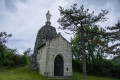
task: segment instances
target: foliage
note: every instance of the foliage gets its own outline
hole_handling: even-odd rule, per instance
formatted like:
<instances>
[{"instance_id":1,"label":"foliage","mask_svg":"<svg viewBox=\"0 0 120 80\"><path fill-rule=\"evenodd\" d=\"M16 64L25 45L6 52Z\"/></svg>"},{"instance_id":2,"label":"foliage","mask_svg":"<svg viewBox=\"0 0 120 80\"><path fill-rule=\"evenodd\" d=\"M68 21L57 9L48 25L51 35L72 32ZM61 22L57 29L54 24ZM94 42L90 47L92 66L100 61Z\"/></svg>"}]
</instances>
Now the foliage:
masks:
<instances>
[{"instance_id":1,"label":"foliage","mask_svg":"<svg viewBox=\"0 0 120 80\"><path fill-rule=\"evenodd\" d=\"M72 64L73 72L82 72L82 61L76 59L72 59Z\"/></svg>"},{"instance_id":2,"label":"foliage","mask_svg":"<svg viewBox=\"0 0 120 80\"><path fill-rule=\"evenodd\" d=\"M120 63L120 55L116 55L118 56L114 56L114 58L112 60L117 63Z\"/></svg>"},{"instance_id":3,"label":"foliage","mask_svg":"<svg viewBox=\"0 0 120 80\"><path fill-rule=\"evenodd\" d=\"M119 78L120 80L120 63L118 64L114 64L111 70L111 76L117 78Z\"/></svg>"},{"instance_id":4,"label":"foliage","mask_svg":"<svg viewBox=\"0 0 120 80\"><path fill-rule=\"evenodd\" d=\"M5 32L0 32L0 52L3 52L4 51L6 46L5 45L6 41L7 43L8 37L11 37L12 35L13 34L8 34Z\"/></svg>"},{"instance_id":5,"label":"foliage","mask_svg":"<svg viewBox=\"0 0 120 80\"><path fill-rule=\"evenodd\" d=\"M98 15L94 15L94 11L91 13L89 13L89 9L86 9L86 11L83 5L79 7L81 8L79 9L77 9L77 4L73 4L73 6L71 6L71 9L65 9L60 6L59 10L62 17L58 19L58 21L62 27L59 27L64 30L65 29L72 30L70 31L75 31L75 32L79 30L81 31L82 26L84 28L88 26L89 26L89 27L94 25L96 23L102 21L106 21L107 18L104 16L109 12L105 10L101 10L101 11Z\"/></svg>"},{"instance_id":6,"label":"foliage","mask_svg":"<svg viewBox=\"0 0 120 80\"><path fill-rule=\"evenodd\" d=\"M87 67L87 74L96 76L100 76L111 77L120 78L120 64L114 62L110 60L102 59L104 60L94 60L96 61L92 64L88 66ZM73 71L81 73L82 71L83 70L79 68L82 67L82 61L74 59L72 61L73 67Z\"/></svg>"},{"instance_id":7,"label":"foliage","mask_svg":"<svg viewBox=\"0 0 120 80\"><path fill-rule=\"evenodd\" d=\"M95 58L98 59L102 59L103 58L104 48L103 50L104 47L100 44L106 43L107 45L108 40L106 40L104 36L100 35L89 34L85 34L85 39L84 40L86 48L85 47L86 53L86 57L87 63L91 64L92 63L94 62ZM79 32L78 31L75 35L75 37L71 39L71 43L72 47L73 58L80 60L82 60L82 50L81 43L82 45L81 40L81 33ZM101 32L99 31L104 32L106 31L102 28L99 29L97 26L95 26L92 28L87 27L87 29L92 30L96 30L96 32ZM99 41L103 43L99 44L97 44L95 43Z\"/></svg>"},{"instance_id":8,"label":"foliage","mask_svg":"<svg viewBox=\"0 0 120 80\"><path fill-rule=\"evenodd\" d=\"M108 36L107 37L109 40L109 42L112 42L112 44L108 49L108 53L120 55L120 22L119 20L117 24L115 24L115 26L110 27L110 26L106 28L109 30L111 31L107 33ZM115 43L113 43L113 42L114 42Z\"/></svg>"},{"instance_id":9,"label":"foliage","mask_svg":"<svg viewBox=\"0 0 120 80\"><path fill-rule=\"evenodd\" d=\"M26 54L22 55L17 54L17 49L12 49L8 48L5 44L7 41L9 36L10 37L13 35L9 34L5 33L7 32L1 32L0 35L0 68L9 68L21 66L25 66L27 63L27 55Z\"/></svg>"},{"instance_id":10,"label":"foliage","mask_svg":"<svg viewBox=\"0 0 120 80\"><path fill-rule=\"evenodd\" d=\"M0 64L1 67L11 68L12 67L25 66L27 62L26 57L25 55L20 55L16 53L16 49L12 49L6 48L7 49L3 52L0 52L0 61L1 59Z\"/></svg>"},{"instance_id":11,"label":"foliage","mask_svg":"<svg viewBox=\"0 0 120 80\"><path fill-rule=\"evenodd\" d=\"M24 56L23 54L23 59L25 66L26 64L30 64L31 50L32 52L31 48L27 48L29 49L25 50L24 54L23 52Z\"/></svg>"}]
</instances>

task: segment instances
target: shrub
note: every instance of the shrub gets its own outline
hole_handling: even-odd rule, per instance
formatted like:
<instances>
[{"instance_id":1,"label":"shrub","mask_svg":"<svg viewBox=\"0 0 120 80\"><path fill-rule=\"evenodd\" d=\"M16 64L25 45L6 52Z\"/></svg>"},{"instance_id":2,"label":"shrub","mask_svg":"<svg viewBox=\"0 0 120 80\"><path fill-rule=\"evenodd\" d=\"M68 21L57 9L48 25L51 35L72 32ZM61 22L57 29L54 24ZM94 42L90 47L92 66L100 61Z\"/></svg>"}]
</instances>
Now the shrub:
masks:
<instances>
[{"instance_id":1,"label":"shrub","mask_svg":"<svg viewBox=\"0 0 120 80\"><path fill-rule=\"evenodd\" d=\"M73 71L78 72L82 72L82 64L80 60L72 59L72 65Z\"/></svg>"},{"instance_id":2,"label":"shrub","mask_svg":"<svg viewBox=\"0 0 120 80\"><path fill-rule=\"evenodd\" d=\"M110 75L111 73L111 77L120 78L120 64L118 62L116 65L115 63L111 70Z\"/></svg>"},{"instance_id":3,"label":"shrub","mask_svg":"<svg viewBox=\"0 0 120 80\"><path fill-rule=\"evenodd\" d=\"M100 76L111 77L120 78L120 64L116 63L111 60L104 59L102 60L95 60L94 63L88 64L87 62L87 74L91 75ZM74 60L72 60L73 64L72 62L73 66L73 71L77 72L81 72L82 74L82 62L79 60L72 59Z\"/></svg>"},{"instance_id":4,"label":"shrub","mask_svg":"<svg viewBox=\"0 0 120 80\"><path fill-rule=\"evenodd\" d=\"M16 54L15 50L11 49L9 49L7 48L4 52L0 52L0 69L1 67L8 68L21 66L25 66L27 63L27 55L22 55Z\"/></svg>"}]
</instances>

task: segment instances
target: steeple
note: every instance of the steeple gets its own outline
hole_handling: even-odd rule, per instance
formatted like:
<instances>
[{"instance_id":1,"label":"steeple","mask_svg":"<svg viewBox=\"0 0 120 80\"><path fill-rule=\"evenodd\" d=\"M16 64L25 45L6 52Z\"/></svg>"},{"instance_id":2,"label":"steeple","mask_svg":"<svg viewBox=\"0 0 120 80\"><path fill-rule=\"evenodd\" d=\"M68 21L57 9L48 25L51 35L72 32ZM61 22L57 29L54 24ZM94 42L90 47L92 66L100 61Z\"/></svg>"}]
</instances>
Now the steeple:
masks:
<instances>
[{"instance_id":1,"label":"steeple","mask_svg":"<svg viewBox=\"0 0 120 80\"><path fill-rule=\"evenodd\" d=\"M46 25L49 25L50 27L51 23L50 21L51 15L49 12L49 9L46 15L46 20L47 18Z\"/></svg>"}]
</instances>

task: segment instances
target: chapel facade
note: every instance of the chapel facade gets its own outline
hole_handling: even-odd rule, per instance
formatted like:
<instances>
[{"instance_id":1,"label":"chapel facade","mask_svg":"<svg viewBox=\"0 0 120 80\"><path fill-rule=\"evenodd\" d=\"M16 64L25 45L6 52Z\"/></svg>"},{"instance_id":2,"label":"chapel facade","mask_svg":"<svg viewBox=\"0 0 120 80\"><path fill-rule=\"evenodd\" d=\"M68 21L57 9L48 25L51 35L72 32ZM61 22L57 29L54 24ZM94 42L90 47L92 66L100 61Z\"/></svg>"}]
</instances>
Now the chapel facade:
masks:
<instances>
[{"instance_id":1,"label":"chapel facade","mask_svg":"<svg viewBox=\"0 0 120 80\"><path fill-rule=\"evenodd\" d=\"M48 10L48 13L46 15L47 20L45 26L42 27L38 32L35 44L34 51L33 56L32 54L31 64L31 68L34 70L39 70L40 74L44 75L48 77L63 76L72 76L72 57L71 46L69 42L59 33L60 34L57 34L56 29L52 26L51 25L50 18L51 16Z\"/></svg>"}]
</instances>

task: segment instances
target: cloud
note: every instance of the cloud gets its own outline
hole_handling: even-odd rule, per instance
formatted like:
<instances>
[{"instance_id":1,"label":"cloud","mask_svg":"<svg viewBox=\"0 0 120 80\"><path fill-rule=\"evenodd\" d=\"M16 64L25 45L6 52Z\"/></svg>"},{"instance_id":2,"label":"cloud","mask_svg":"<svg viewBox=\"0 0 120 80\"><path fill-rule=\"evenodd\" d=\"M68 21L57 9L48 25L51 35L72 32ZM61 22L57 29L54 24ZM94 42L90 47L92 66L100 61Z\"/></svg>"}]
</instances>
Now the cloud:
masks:
<instances>
[{"instance_id":1,"label":"cloud","mask_svg":"<svg viewBox=\"0 0 120 80\"><path fill-rule=\"evenodd\" d=\"M87 1L80 0L76 0L79 5L83 5L82 4L91 11L93 11L97 14L103 9L104 10L105 9L109 11L109 12L106 16L108 19L106 22L101 24L100 22L100 25L104 27L105 26L113 26L116 22L117 24L117 22L120 17L120 13L119 15L120 11L120 5L119 7L120 3L120 0L113 0L115 1L111 0L85 0Z\"/></svg>"},{"instance_id":2,"label":"cloud","mask_svg":"<svg viewBox=\"0 0 120 80\"><path fill-rule=\"evenodd\" d=\"M8 47L12 48L16 48L22 53L28 48L34 49L34 46L37 33L40 28L44 25L45 25L46 20L46 16L44 15L47 13L48 9L52 15L51 20L51 25L55 27L57 31L57 32L61 32L61 33L66 39L70 41L70 37L74 35L69 35L67 34L63 31L57 28L60 26L57 22L58 18L60 18L60 14L58 9L60 5L61 6L65 8L70 8L71 5L75 3L78 3L78 6L85 5L85 7L90 9L90 11L95 11L96 13L100 12L101 9L106 9L110 11L107 17L110 18L106 23L102 24L103 26L107 25L111 25L115 24L118 19L119 17L120 19L120 1L118 0L112 1L114 0L83 0L85 1L81 0L0 0L0 32L6 31L5 32L13 34L13 35L9 40L7 44Z\"/></svg>"},{"instance_id":3,"label":"cloud","mask_svg":"<svg viewBox=\"0 0 120 80\"><path fill-rule=\"evenodd\" d=\"M25 49L30 48L34 48L35 39L36 39L37 32L44 24L45 26L46 17L45 15L48 10L50 10L50 13L52 13L52 25L56 27L57 29L58 25L57 21L59 12L58 9L59 4L62 4L60 5L65 6L67 3L63 0L54 0L56 1L50 0L46 0L42 1L38 0L32 0L26 1L22 0L16 1L18 0L12 0L9 2L11 0L5 0L7 1L1 1L4 9L2 10L0 10L0 28L1 26L0 32L5 31L5 32L13 34L13 36L9 39L8 44L7 42L8 47L13 48L17 48L20 52L21 54Z\"/></svg>"},{"instance_id":4,"label":"cloud","mask_svg":"<svg viewBox=\"0 0 120 80\"><path fill-rule=\"evenodd\" d=\"M8 10L9 11L13 12L17 10L16 9L15 0L5 0L5 5Z\"/></svg>"}]
</instances>

